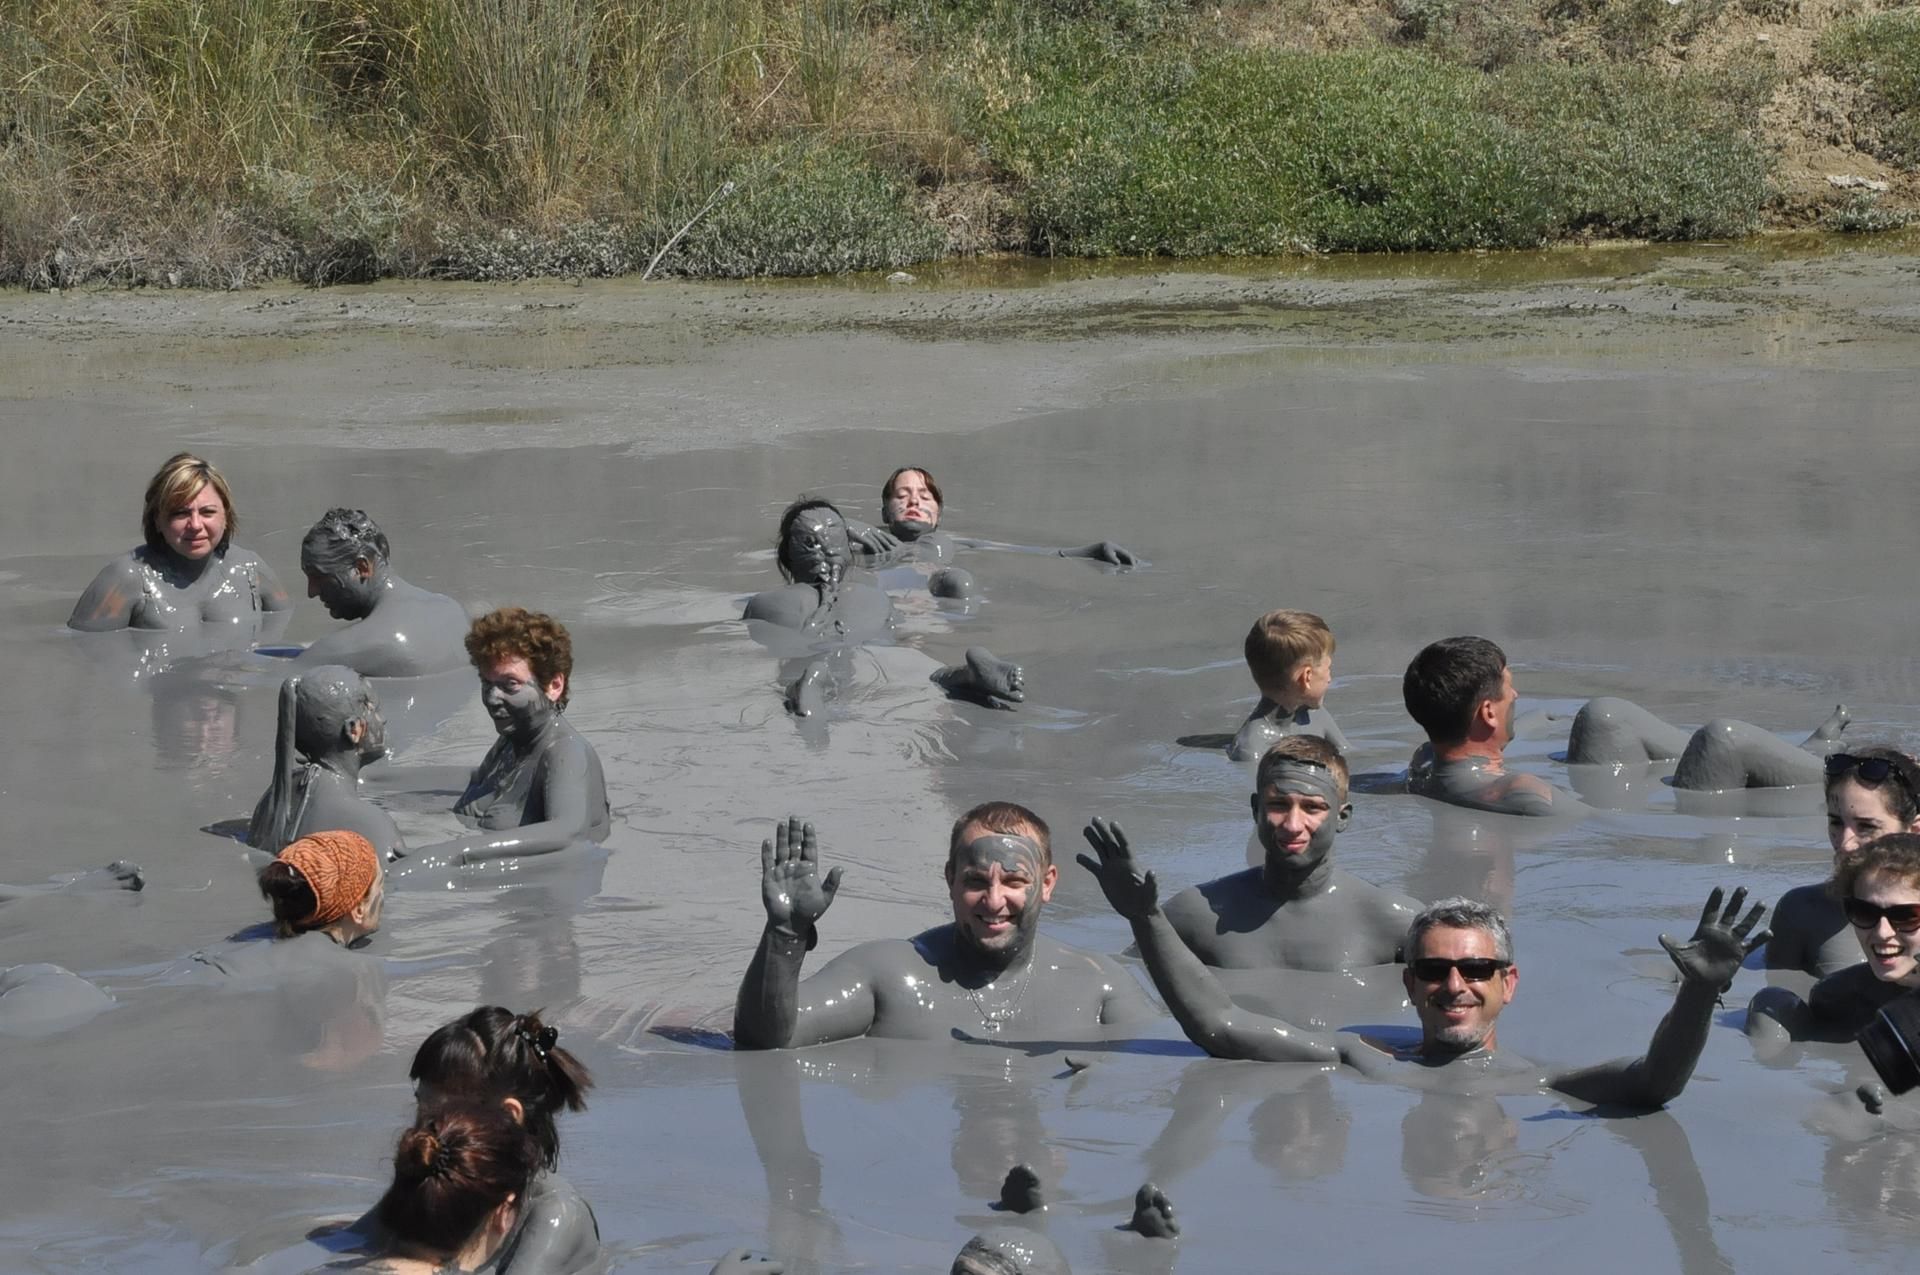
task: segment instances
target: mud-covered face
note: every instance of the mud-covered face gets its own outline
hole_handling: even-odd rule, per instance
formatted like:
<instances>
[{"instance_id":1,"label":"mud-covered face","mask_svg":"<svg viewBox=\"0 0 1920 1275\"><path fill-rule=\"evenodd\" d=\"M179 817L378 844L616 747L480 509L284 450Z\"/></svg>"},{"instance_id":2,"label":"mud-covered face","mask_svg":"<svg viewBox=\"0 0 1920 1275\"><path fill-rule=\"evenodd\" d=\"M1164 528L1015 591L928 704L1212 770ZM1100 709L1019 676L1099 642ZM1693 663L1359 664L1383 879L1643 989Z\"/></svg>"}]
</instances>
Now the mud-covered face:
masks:
<instances>
[{"instance_id":1,"label":"mud-covered face","mask_svg":"<svg viewBox=\"0 0 1920 1275\"><path fill-rule=\"evenodd\" d=\"M545 687L539 684L525 656L500 659L481 675L481 701L501 736L525 740L537 735L557 711L557 702L565 686L565 677L557 675Z\"/></svg>"},{"instance_id":2,"label":"mud-covered face","mask_svg":"<svg viewBox=\"0 0 1920 1275\"><path fill-rule=\"evenodd\" d=\"M1436 926L1423 933L1418 951L1408 953L1403 982L1423 1029L1423 1047L1459 1054L1494 1045L1496 1020L1517 986L1518 969L1510 965L1482 981L1467 980L1457 968L1449 969L1443 979L1422 979L1416 972L1416 962L1422 958L1440 958L1449 960L1496 959L1497 947L1493 934L1481 929Z\"/></svg>"},{"instance_id":3,"label":"mud-covered face","mask_svg":"<svg viewBox=\"0 0 1920 1275\"><path fill-rule=\"evenodd\" d=\"M181 557L193 561L203 560L212 554L225 536L228 517L225 503L210 483L203 483L183 505L167 511L160 525L162 536L169 548Z\"/></svg>"},{"instance_id":4,"label":"mud-covered face","mask_svg":"<svg viewBox=\"0 0 1920 1275\"><path fill-rule=\"evenodd\" d=\"M1832 783L1826 797L1830 845L1837 857L1854 853L1866 842L1885 834L1909 830L1901 824L1885 798L1885 785L1874 787L1863 785L1855 778L1849 777Z\"/></svg>"},{"instance_id":5,"label":"mud-covered face","mask_svg":"<svg viewBox=\"0 0 1920 1275\"><path fill-rule=\"evenodd\" d=\"M803 510L789 526L783 547L782 558L795 581L810 584L838 584L852 559L845 521L831 508L817 507Z\"/></svg>"},{"instance_id":6,"label":"mud-covered face","mask_svg":"<svg viewBox=\"0 0 1920 1275\"><path fill-rule=\"evenodd\" d=\"M1005 967L1024 957L1031 947L1045 902L1050 899L1057 877L1057 868L1044 862L1038 843L1023 835L995 833L974 824L962 830L963 845L952 856L946 869L955 924L965 945L993 965Z\"/></svg>"},{"instance_id":7,"label":"mud-covered face","mask_svg":"<svg viewBox=\"0 0 1920 1275\"><path fill-rule=\"evenodd\" d=\"M1305 873L1322 862L1332 850L1336 835L1346 827L1352 808L1340 799L1334 775L1324 767L1286 764L1270 767L1264 786L1252 797L1258 837L1270 863L1292 873Z\"/></svg>"},{"instance_id":8,"label":"mud-covered face","mask_svg":"<svg viewBox=\"0 0 1920 1275\"><path fill-rule=\"evenodd\" d=\"M364 618L374 609L376 594L370 565L361 573L366 560L360 560L351 565L343 572L337 575L303 561L302 566L307 582L307 597L319 599L331 618L350 621Z\"/></svg>"},{"instance_id":9,"label":"mud-covered face","mask_svg":"<svg viewBox=\"0 0 1920 1275\"><path fill-rule=\"evenodd\" d=\"M940 503L928 484L925 474L917 470L905 470L895 479L883 505L883 518L895 535L903 539L915 539L937 528L941 510Z\"/></svg>"}]
</instances>

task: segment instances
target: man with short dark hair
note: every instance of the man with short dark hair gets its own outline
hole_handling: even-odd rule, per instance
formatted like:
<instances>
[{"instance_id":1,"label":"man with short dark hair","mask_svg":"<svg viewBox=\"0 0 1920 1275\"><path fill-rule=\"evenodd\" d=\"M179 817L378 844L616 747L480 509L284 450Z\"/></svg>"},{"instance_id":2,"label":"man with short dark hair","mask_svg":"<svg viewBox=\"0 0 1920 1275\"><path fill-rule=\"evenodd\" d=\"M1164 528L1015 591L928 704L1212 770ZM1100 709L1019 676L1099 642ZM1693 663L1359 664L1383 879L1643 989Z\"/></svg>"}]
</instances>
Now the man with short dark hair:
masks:
<instances>
[{"instance_id":1,"label":"man with short dark hair","mask_svg":"<svg viewBox=\"0 0 1920 1275\"><path fill-rule=\"evenodd\" d=\"M1451 804L1494 812L1524 815L1551 815L1561 808L1579 809L1578 801L1536 777L1506 772L1503 751L1513 738L1514 711L1518 696L1504 652L1490 640L1474 635L1439 640L1423 649L1408 666L1403 679L1403 695L1407 711L1429 736L1429 745L1417 753L1409 770L1409 791Z\"/></svg>"},{"instance_id":2,"label":"man with short dark hair","mask_svg":"<svg viewBox=\"0 0 1920 1275\"><path fill-rule=\"evenodd\" d=\"M1716 1003L1747 955L1767 941L1767 931L1753 933L1766 909L1757 903L1742 919L1746 890L1736 890L1723 910L1721 889L1713 890L1690 942L1660 939L1681 974L1674 1006L1657 1026L1644 1056L1575 1069L1550 1069L1496 1049L1496 1021L1517 990L1519 972L1508 927L1494 908L1459 897L1432 904L1414 919L1407 932L1404 986L1423 1029L1417 1046L1395 1048L1347 1032L1314 1033L1235 1004L1218 980L1179 939L1159 907L1154 873L1140 871L1121 828L1096 818L1085 832L1098 857L1078 856L1096 876L1110 903L1129 922L1153 980L1189 1039L1215 1057L1290 1062L1343 1063L1373 1077L1392 1075L1417 1083L1424 1072L1470 1061L1479 1083L1508 1092L1547 1088L1596 1104L1657 1108L1677 1097L1690 1077L1706 1040Z\"/></svg>"},{"instance_id":3,"label":"man with short dark hair","mask_svg":"<svg viewBox=\"0 0 1920 1275\"><path fill-rule=\"evenodd\" d=\"M1331 742L1317 735L1297 735L1280 740L1261 757L1251 803L1257 838L1265 853L1264 864L1186 889L1166 903L1166 917L1184 942L1210 967L1243 970L1283 968L1313 971L1335 971L1397 960L1408 922L1421 907L1415 900L1370 884L1334 866L1331 860L1336 838L1350 820L1347 763Z\"/></svg>"},{"instance_id":4,"label":"man with short dark hair","mask_svg":"<svg viewBox=\"0 0 1920 1275\"><path fill-rule=\"evenodd\" d=\"M815 924L838 892L841 869L819 876L814 826L793 816L762 847L762 888L768 923L738 993L735 1022L736 1048L789 1048L866 1035L945 1040L956 1031L1012 1039L1105 1034L1107 1029L1159 1016L1133 977L1110 958L1072 948L1038 934L1040 916L1057 882L1047 825L1036 813L1014 803L988 802L965 813L953 825L945 870L954 919L909 939L864 942L835 957L803 985L799 976L805 954L816 942Z\"/></svg>"}]
</instances>

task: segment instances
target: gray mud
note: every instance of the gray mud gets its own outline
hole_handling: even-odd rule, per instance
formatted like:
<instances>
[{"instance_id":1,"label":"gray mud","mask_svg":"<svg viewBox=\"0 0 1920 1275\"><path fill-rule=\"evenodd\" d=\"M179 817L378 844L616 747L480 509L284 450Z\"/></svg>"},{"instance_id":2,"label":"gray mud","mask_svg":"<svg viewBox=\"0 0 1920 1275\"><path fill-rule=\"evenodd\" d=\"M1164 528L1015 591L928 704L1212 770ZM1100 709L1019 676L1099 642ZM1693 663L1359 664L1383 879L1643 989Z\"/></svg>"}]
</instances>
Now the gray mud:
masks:
<instances>
[{"instance_id":1,"label":"gray mud","mask_svg":"<svg viewBox=\"0 0 1920 1275\"><path fill-rule=\"evenodd\" d=\"M1199 1061L1171 1024L1070 1079L1060 1055L858 1042L795 1054L737 1056L713 1048L760 927L757 844L790 809L817 821L823 860L847 869L811 968L856 940L913 933L943 914L940 857L951 818L987 796L1021 799L1053 822L1063 877L1045 924L1063 941L1118 952L1130 937L1071 854L1090 814L1120 819L1169 892L1248 863L1247 772L1175 737L1232 729L1256 699L1238 651L1250 619L1283 604L1326 615L1340 640L1330 697L1362 772L1399 768L1418 740L1398 701L1401 668L1431 638L1481 631L1510 652L1526 710L1622 694L1681 724L1738 716L1795 738L1845 700L1855 739L1920 744L1920 670L1909 650L1920 262L1812 244L1313 263L1173 275L1088 268L933 273L916 284L406 286L233 294L73 294L0 297L4 637L15 660L0 782L9 821L7 881L34 882L122 857L143 865L148 888L0 904L0 965L52 961L92 976L118 1003L69 1030L4 1039L0 1268L193 1271L275 1247L372 1201L409 1102L406 1062L429 1029L478 1001L544 1010L601 1081L588 1114L563 1118L563 1170L593 1204L617 1268L696 1271L738 1243L783 1254L791 1271L944 1271L1017 1161L1036 1167L1051 1205L1040 1221L1077 1270L1165 1271L1172 1249L1116 1229L1149 1178L1178 1206L1184 1270L1515 1266L1551 1247L1558 1269L1705 1271L1909 1267L1920 1139L1812 1128L1865 1068L1850 1048L1813 1046L1792 1070L1756 1063L1731 1011L1670 1114L1614 1123L1574 1116L1560 1099L1447 1099L1300 1069ZM199 829L245 816L271 775L277 669L238 658L162 668L131 635L76 636L60 623L99 564L136 541L141 484L181 446L209 455L235 485L242 543L296 582L300 534L330 504L366 508L389 533L409 580L478 609L516 603L560 615L576 639L571 720L599 749L614 810L605 863L563 865L507 892L393 892L376 946L391 977L284 991L170 986L168 964L265 916L239 846ZM1764 899L1823 875L1828 859L1817 793L1768 818L1679 812L1669 788L1612 776L1615 809L1575 823L1476 816L1406 796L1358 795L1340 866L1416 898L1475 892L1512 907L1523 982L1500 1041L1532 1058L1570 1064L1639 1051L1672 994L1658 932L1685 933L1711 885L1742 880ZM770 543L780 508L806 488L873 519L880 479L905 462L938 474L953 530L1031 545L1110 536L1154 564L1128 574L1038 555L971 554L986 602L967 615L902 596L904 647L861 652L843 697L804 725L783 712L778 666L738 621L742 598L775 582ZM413 845L453 835L452 800L494 736L469 680L378 684L396 757L366 777ZM1006 714L941 699L925 672L974 644L1024 664L1028 702ZM1270 1004L1305 1022L1411 1024L1388 978L1348 996L1309 976L1276 987ZM1512 763L1567 785L1562 734L1519 742ZM288 636L309 641L333 623L303 600ZM1740 1006L1763 979L1749 970L1726 999Z\"/></svg>"}]
</instances>

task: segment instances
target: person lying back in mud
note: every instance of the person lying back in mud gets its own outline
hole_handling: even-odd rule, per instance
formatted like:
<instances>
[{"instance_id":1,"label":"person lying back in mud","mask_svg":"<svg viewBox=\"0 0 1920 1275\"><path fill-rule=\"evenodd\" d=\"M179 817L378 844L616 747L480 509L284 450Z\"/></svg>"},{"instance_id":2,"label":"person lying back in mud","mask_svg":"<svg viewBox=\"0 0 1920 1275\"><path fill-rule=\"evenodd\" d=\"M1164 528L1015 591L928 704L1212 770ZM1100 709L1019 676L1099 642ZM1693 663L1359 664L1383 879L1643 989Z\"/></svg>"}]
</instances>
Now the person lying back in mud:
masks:
<instances>
[{"instance_id":1,"label":"person lying back in mud","mask_svg":"<svg viewBox=\"0 0 1920 1275\"><path fill-rule=\"evenodd\" d=\"M571 637L564 625L549 615L508 606L474 620L464 642L480 681L481 700L499 736L472 775L453 812L473 833L412 851L394 873L398 877L415 876L437 868L496 862L558 852L583 842L600 842L610 831L610 811L601 762L592 744L565 719L572 668Z\"/></svg>"},{"instance_id":2,"label":"person lying back in mud","mask_svg":"<svg viewBox=\"0 0 1920 1275\"><path fill-rule=\"evenodd\" d=\"M1519 972L1508 927L1497 911L1482 902L1458 898L1433 903L1414 918L1404 940L1407 963L1402 982L1422 1025L1418 1044L1400 1047L1347 1032L1314 1033L1236 1005L1211 972L1181 941L1159 906L1156 876L1140 869L1120 826L1095 818L1084 832L1097 857L1081 855L1078 860L1096 875L1112 907L1129 922L1155 984L1190 1040L1215 1057L1285 1062L1343 1063L1366 1075L1426 1085L1512 1093L1545 1087L1596 1105L1656 1109L1680 1094L1695 1068L1718 1001L1747 955L1768 940L1766 930L1755 931L1766 909L1757 904L1741 918L1747 892L1738 888L1723 907L1723 891L1712 891L1693 937L1684 944L1660 937L1681 976L1675 1004L1657 1027L1643 1057L1572 1069L1549 1068L1497 1049L1496 1021L1517 990Z\"/></svg>"},{"instance_id":3,"label":"person lying back in mud","mask_svg":"<svg viewBox=\"0 0 1920 1275\"><path fill-rule=\"evenodd\" d=\"M842 869L820 876L815 828L796 817L776 826L774 837L761 845L762 895L768 921L738 993L734 1026L737 1049L793 1048L866 1035L914 1039L948 1039L955 1031L1014 1040L1078 1034L1091 1038L1159 1016L1133 977L1112 959L1066 946L1039 933L1042 912L1058 881L1046 823L1035 813L1014 803L988 802L964 813L951 829L945 871L953 919L908 939L865 942L840 954L802 984L801 962L817 941L817 923L836 897Z\"/></svg>"},{"instance_id":4,"label":"person lying back in mud","mask_svg":"<svg viewBox=\"0 0 1920 1275\"><path fill-rule=\"evenodd\" d=\"M1866 747L1825 757L1827 825L1835 872L1868 842L1895 832L1920 833L1920 764L1903 752L1886 747ZM1831 882L1797 886L1784 893L1774 909L1771 941L1766 949L1765 964L1769 970L1798 970L1823 978L1862 961L1862 955Z\"/></svg>"},{"instance_id":5,"label":"person lying back in mud","mask_svg":"<svg viewBox=\"0 0 1920 1275\"><path fill-rule=\"evenodd\" d=\"M944 506L942 490L926 468L902 467L889 476L882 487L883 528L850 521L849 533L858 552L879 562L916 562L942 565L928 581L929 590L939 597L967 598L975 592L971 573L950 565L959 549L995 549L1087 559L1126 569L1141 565L1138 556L1111 541L1100 541L1077 547L1022 546L951 534L939 529Z\"/></svg>"},{"instance_id":6,"label":"person lying back in mud","mask_svg":"<svg viewBox=\"0 0 1920 1275\"><path fill-rule=\"evenodd\" d=\"M400 857L402 838L390 815L358 794L359 777L362 767L385 756L385 725L376 696L364 677L343 666L321 666L284 680L280 692L273 779L255 805L246 836L247 844L273 855L297 838L325 830L351 830L365 837L386 861Z\"/></svg>"},{"instance_id":7,"label":"person lying back in mud","mask_svg":"<svg viewBox=\"0 0 1920 1275\"><path fill-rule=\"evenodd\" d=\"M1804 1001L1784 986L1770 986L1757 993L1749 1003L1746 1031L1763 1055L1775 1052L1789 1040L1819 1039L1850 1040L1886 1003L1920 989L1920 834L1898 832L1879 837L1839 860L1829 888L1864 959L1816 982Z\"/></svg>"},{"instance_id":8,"label":"person lying back in mud","mask_svg":"<svg viewBox=\"0 0 1920 1275\"><path fill-rule=\"evenodd\" d=\"M891 600L878 586L845 578L854 558L846 520L829 501L803 497L784 510L778 534L775 559L786 585L754 595L747 601L743 616L758 637L783 650L790 635L811 658L787 692L787 706L798 716L810 716L820 708L838 681L836 654L870 641L892 641L895 620ZM981 646L967 649L964 664L937 668L930 679L953 697L1008 710L1024 699L1024 673L1019 666L999 659Z\"/></svg>"},{"instance_id":9,"label":"person lying back in mud","mask_svg":"<svg viewBox=\"0 0 1920 1275\"><path fill-rule=\"evenodd\" d=\"M465 609L454 599L413 586L391 569L388 538L365 511L334 507L311 527L302 542L301 563L310 597L318 597L332 618L349 621L345 627L316 640L298 656L303 664L340 664L368 677L414 677L456 669L465 661L462 642L469 626Z\"/></svg>"},{"instance_id":10,"label":"person lying back in mud","mask_svg":"<svg viewBox=\"0 0 1920 1275\"><path fill-rule=\"evenodd\" d=\"M1332 865L1336 837L1351 821L1347 764L1331 743L1314 735L1298 735L1278 741L1260 760L1251 803L1257 838L1265 853L1264 864L1186 889L1167 902L1164 912L1175 933L1209 967L1239 970L1291 969L1329 971L1396 961L1409 923L1422 906L1410 897L1380 889Z\"/></svg>"},{"instance_id":11,"label":"person lying back in mud","mask_svg":"<svg viewBox=\"0 0 1920 1275\"><path fill-rule=\"evenodd\" d=\"M1408 666L1403 679L1403 696L1408 713L1429 737L1409 766L1408 789L1413 793L1463 807L1501 813L1542 816L1586 810L1577 799L1534 776L1509 772L1505 769L1504 750L1513 739L1517 693L1505 654L1494 642L1474 635L1439 640L1423 649Z\"/></svg>"},{"instance_id":12,"label":"person lying back in mud","mask_svg":"<svg viewBox=\"0 0 1920 1275\"><path fill-rule=\"evenodd\" d=\"M144 874L138 866L123 860L116 860L100 868L88 870L63 879L35 885L16 885L0 884L0 903L4 903L59 894L77 894L94 891L119 891L140 892L145 886Z\"/></svg>"},{"instance_id":13,"label":"person lying back in mud","mask_svg":"<svg viewBox=\"0 0 1920 1275\"><path fill-rule=\"evenodd\" d=\"M213 638L231 635L235 644L253 641L265 614L288 611L292 602L270 568L256 554L232 544L238 520L226 479L207 461L184 451L165 462L147 487L142 515L143 543L105 566L76 603L67 623L73 629L92 632L130 628L205 633Z\"/></svg>"},{"instance_id":14,"label":"person lying back in mud","mask_svg":"<svg viewBox=\"0 0 1920 1275\"><path fill-rule=\"evenodd\" d=\"M1637 704L1615 697L1597 697L1583 706L1574 716L1567 751L1569 765L1609 765L1675 761L1672 782L1675 789L1712 792L1752 788L1774 788L1817 783L1823 780L1823 756L1837 746L1850 718L1844 705L1837 705L1832 715L1797 746L1751 723L1729 718L1714 719L1691 733L1665 722Z\"/></svg>"}]
</instances>

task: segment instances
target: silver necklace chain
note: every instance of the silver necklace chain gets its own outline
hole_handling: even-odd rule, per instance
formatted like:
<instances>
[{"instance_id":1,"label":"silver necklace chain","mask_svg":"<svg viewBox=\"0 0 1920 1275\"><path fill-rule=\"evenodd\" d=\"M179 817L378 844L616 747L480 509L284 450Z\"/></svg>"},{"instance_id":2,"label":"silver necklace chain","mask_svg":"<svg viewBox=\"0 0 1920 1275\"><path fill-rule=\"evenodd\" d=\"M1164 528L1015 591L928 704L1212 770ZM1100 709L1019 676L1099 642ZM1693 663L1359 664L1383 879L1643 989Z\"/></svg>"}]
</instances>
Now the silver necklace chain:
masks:
<instances>
[{"instance_id":1,"label":"silver necklace chain","mask_svg":"<svg viewBox=\"0 0 1920 1275\"><path fill-rule=\"evenodd\" d=\"M993 1010L987 1008L978 988L966 988L981 1019L983 1030L995 1033L1002 1031L1005 1025L1016 1016L1032 981L1031 977L1038 948L1030 948L1029 957L1022 971L1020 985L1009 1002L1003 1007Z\"/></svg>"}]
</instances>

